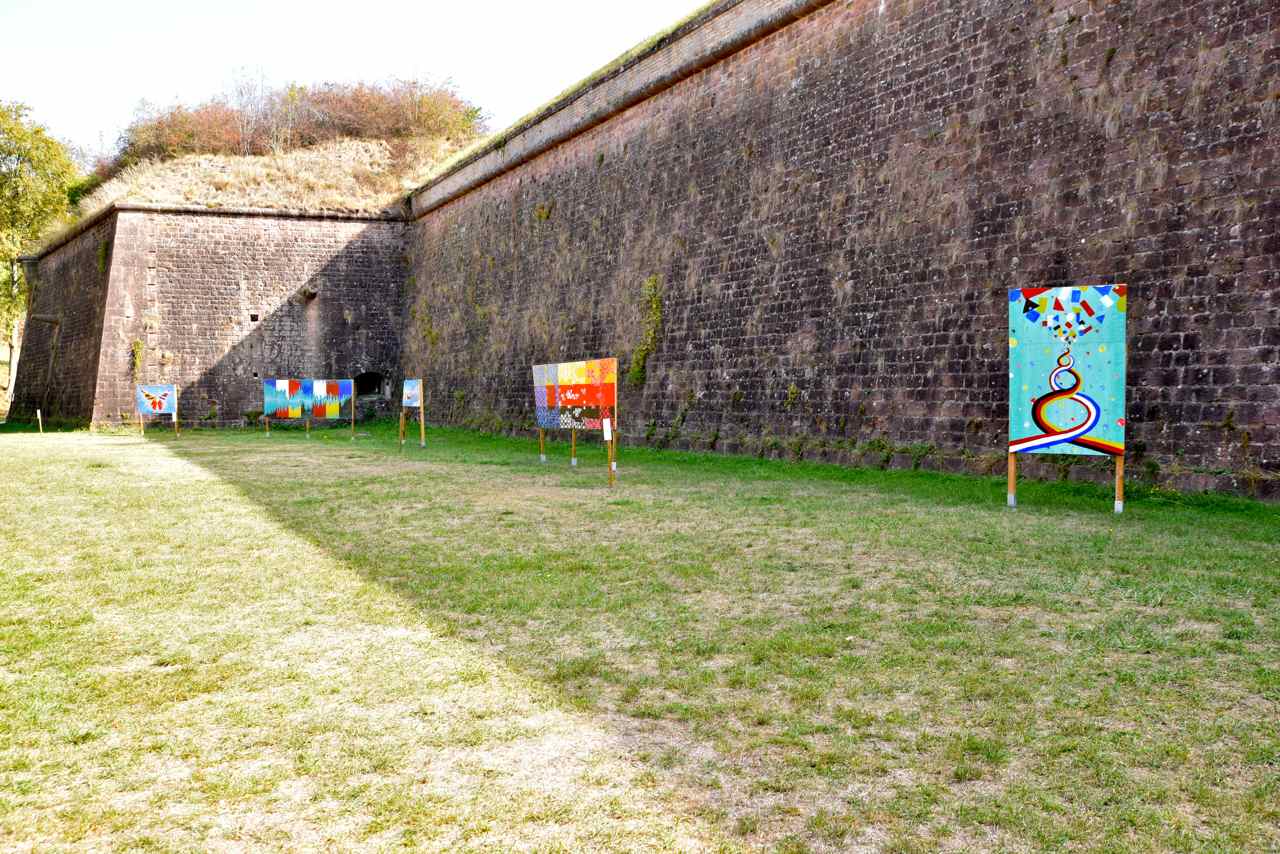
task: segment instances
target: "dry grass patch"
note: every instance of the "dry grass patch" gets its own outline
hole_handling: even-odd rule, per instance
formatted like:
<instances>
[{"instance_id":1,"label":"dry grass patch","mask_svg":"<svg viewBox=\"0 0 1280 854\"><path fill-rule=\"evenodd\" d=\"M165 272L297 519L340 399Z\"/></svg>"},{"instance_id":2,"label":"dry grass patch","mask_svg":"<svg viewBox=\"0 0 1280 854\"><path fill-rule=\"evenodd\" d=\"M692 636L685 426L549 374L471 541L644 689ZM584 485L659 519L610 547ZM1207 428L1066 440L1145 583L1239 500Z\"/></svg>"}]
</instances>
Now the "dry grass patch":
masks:
<instances>
[{"instance_id":1,"label":"dry grass patch","mask_svg":"<svg viewBox=\"0 0 1280 854\"><path fill-rule=\"evenodd\" d=\"M624 449L619 488L606 490L598 448L582 448L583 467L540 466L532 443L434 429L427 450L396 451L392 424L355 443L296 435L194 435L147 445L131 439L6 437L11 479L52 478L46 512L61 525L14 530L6 554L34 556L47 571L17 570L5 615L72 627L50 641L59 659L28 639L0 663L0 674L74 674L63 695L150 732L161 715L202 751L167 751L167 787L118 800L97 787L146 753L138 735L113 746L59 718L50 773L0 771L30 789L0 816L1 828L58 814L46 794L74 774L91 781L81 808L114 809L119 826L169 839L292 845L573 848L728 847L821 851L1116 849L1250 851L1279 845L1278 764L1280 533L1276 509L1229 501L1182 501L1136 492L1128 515L1117 520L1092 487L1028 485L1023 510L1004 511L999 483L918 473L870 472ZM229 832L210 822L213 788L244 809ZM71 535L83 518L119 534L102 544ZM76 658L99 634L119 639L105 660ZM32 839L64 840L69 829L50 823ZM88 753L62 756L78 740ZM36 738L30 721L12 730Z\"/></svg>"},{"instance_id":2,"label":"dry grass patch","mask_svg":"<svg viewBox=\"0 0 1280 854\"><path fill-rule=\"evenodd\" d=\"M441 633L393 592L371 583L315 543L296 535L209 471L136 439L75 436L3 437L5 476L25 476L32 524L4 530L0 728L8 735L0 752L0 847L81 850L139 848L453 849L701 849L712 843L706 827L634 780L644 771L621 752L616 738L533 679Z\"/></svg>"},{"instance_id":3,"label":"dry grass patch","mask_svg":"<svg viewBox=\"0 0 1280 854\"><path fill-rule=\"evenodd\" d=\"M406 194L424 182L459 146L443 138L415 138L392 141L343 139L276 154L242 156L193 154L162 161L147 161L126 168L81 200L73 220L55 225L41 242L47 246L77 223L117 202L220 208L244 208L361 214L403 215Z\"/></svg>"}]
</instances>

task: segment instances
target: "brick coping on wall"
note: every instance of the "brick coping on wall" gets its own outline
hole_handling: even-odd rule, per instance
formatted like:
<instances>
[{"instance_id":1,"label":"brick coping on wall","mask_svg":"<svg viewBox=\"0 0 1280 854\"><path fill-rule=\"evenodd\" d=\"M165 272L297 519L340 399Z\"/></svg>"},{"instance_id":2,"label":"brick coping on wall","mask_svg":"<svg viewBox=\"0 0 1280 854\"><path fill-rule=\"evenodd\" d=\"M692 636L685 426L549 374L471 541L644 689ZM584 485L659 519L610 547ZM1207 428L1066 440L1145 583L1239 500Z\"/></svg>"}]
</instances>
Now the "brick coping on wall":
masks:
<instances>
[{"instance_id":1,"label":"brick coping on wall","mask_svg":"<svg viewBox=\"0 0 1280 854\"><path fill-rule=\"evenodd\" d=\"M492 139L409 195L411 218L417 219L576 136L827 5L835 0L726 0L703 11L618 66L607 68L532 116Z\"/></svg>"},{"instance_id":2,"label":"brick coping on wall","mask_svg":"<svg viewBox=\"0 0 1280 854\"><path fill-rule=\"evenodd\" d=\"M291 209L224 207L213 208L209 206L158 204L123 201L112 203L96 213L77 222L32 254L20 256L17 260L24 263L34 263L58 249L109 217L121 212L137 212L161 214L189 214L213 216L255 217L269 218L372 222L406 222L406 216L393 214L365 214L344 212Z\"/></svg>"}]
</instances>

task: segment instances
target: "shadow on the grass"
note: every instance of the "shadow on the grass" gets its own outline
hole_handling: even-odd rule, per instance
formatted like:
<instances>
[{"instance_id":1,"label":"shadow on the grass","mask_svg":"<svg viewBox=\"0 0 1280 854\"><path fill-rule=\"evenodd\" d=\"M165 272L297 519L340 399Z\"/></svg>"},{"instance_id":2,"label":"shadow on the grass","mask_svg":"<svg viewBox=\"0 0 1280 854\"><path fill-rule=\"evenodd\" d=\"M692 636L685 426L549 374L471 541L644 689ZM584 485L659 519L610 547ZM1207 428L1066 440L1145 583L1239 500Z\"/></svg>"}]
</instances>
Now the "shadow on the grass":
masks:
<instances>
[{"instance_id":1,"label":"shadow on the grass","mask_svg":"<svg viewBox=\"0 0 1280 854\"><path fill-rule=\"evenodd\" d=\"M838 488L817 490L824 525L839 515L831 506L848 487L851 503L900 511L895 525L909 525L932 507L986 514L995 546L971 545L956 560L972 559L979 570L1021 561L1059 540L1055 526L1063 522L1104 537L1110 530L1116 542L1097 540L1092 547L1113 551L1091 566L1086 557L1073 556L1054 565L1025 590L993 591L1025 605L1042 582L1068 585L1090 575L1113 576L1125 594L1189 583L1179 578L1178 543L1191 543L1197 530L1232 538L1242 552L1280 543L1280 507L1221 496L1180 496L1136 489L1130 495L1129 515L1116 519L1108 491L1090 483L1025 483L1017 516L1004 516L1004 480L932 472L855 469L835 465L623 447L620 459L620 484L610 493L602 446L579 442L579 468L568 468L568 442L553 442L540 465L536 438L497 437L448 428L431 428L426 449L409 442L402 450L394 422L362 424L354 442L345 429L273 429L269 438L260 433L186 432L180 440L164 434L148 438L236 487L276 522L332 553L342 541L343 553L335 555L347 566L407 599L435 626L484 646L487 653L555 690L567 702L601 715L601 722L638 753L660 756L671 747L672 730L686 743L718 756L721 699L712 694L680 695L682 674L667 685L634 666L641 658L659 671L668 667L695 680L707 660L717 657L749 662L813 645L816 656L832 638L847 640L863 631L874 648L881 632L908 651L921 641L896 624L863 624L858 614L830 625L804 622L803 612L757 626L746 618L730 623L708 613L705 599L687 596L681 582L714 585L720 578L696 564L708 556L696 544L714 532L679 530L679 519L662 518L663 536L621 537L610 550L589 542L556 546L520 536L520 525L536 525L530 494L553 485L561 491L565 515L602 514L600 523L627 526L630 485L650 498L665 485L671 488L669 515L678 515L682 508L708 516L708 508L737 500L749 512L763 519L769 512L740 502L769 503L785 510L790 499L807 502L806 484ZM457 507L460 528L444 526L446 545L429 550L397 536L395 528L419 523L396 503L413 490L438 526L447 513L449 484L431 485L400 465L383 473L364 466L347 489L341 486L343 460L464 466L467 478L524 492L515 527L504 528L504 509ZM300 495L289 485L288 471L273 479L245 466L239 450L256 455L275 449L296 459L312 453L339 486L317 487L320 497ZM1235 590L1231 577L1248 558L1234 553L1194 582L1200 595L1214 595ZM751 572L794 572L783 559L804 562L804 555L773 554L770 547L750 560L763 562ZM618 630L637 657L623 662L614 661L609 643L593 646L589 641ZM771 678L802 689L825 678L819 670L778 671ZM1274 586L1255 570L1237 581L1261 600L1275 597ZM763 785L789 771L785 750L754 771ZM622 707L630 683L651 686L666 699ZM388 519L390 529L344 526L341 519ZM1031 528L1025 545L1008 542L1012 519ZM1139 562L1143 537L1165 538L1146 564ZM654 774L674 786L687 785L668 765L654 764ZM920 544L920 556L947 555L948 543ZM1076 637L1069 655L1086 655L1090 635ZM739 633L760 635L760 645L741 647ZM982 680L979 660L956 666ZM672 561L682 542L691 547L684 563ZM936 596L931 607L944 608L956 603ZM997 694L982 704L994 708L1005 702ZM603 681L608 702L589 685ZM654 524L637 513L632 524ZM664 537L676 542L660 555Z\"/></svg>"}]
</instances>

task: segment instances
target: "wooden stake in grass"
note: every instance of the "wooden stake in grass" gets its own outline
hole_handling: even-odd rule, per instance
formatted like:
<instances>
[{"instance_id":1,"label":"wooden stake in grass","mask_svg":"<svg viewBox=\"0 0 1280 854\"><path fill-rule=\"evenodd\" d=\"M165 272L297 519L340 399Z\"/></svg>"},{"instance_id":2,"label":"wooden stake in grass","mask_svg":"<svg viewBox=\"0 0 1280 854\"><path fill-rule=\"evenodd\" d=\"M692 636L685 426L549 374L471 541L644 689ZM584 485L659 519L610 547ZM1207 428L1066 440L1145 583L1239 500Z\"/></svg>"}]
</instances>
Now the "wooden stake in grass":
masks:
<instances>
[{"instance_id":1,"label":"wooden stake in grass","mask_svg":"<svg viewBox=\"0 0 1280 854\"><path fill-rule=\"evenodd\" d=\"M309 440L311 429L311 417L309 414L306 419L306 436Z\"/></svg>"},{"instance_id":2,"label":"wooden stake in grass","mask_svg":"<svg viewBox=\"0 0 1280 854\"><path fill-rule=\"evenodd\" d=\"M406 438L406 409L402 406L399 422L399 447L401 452L403 452Z\"/></svg>"},{"instance_id":3,"label":"wooden stake in grass","mask_svg":"<svg viewBox=\"0 0 1280 854\"><path fill-rule=\"evenodd\" d=\"M420 448L425 448L425 394L420 394L419 405L420 446Z\"/></svg>"},{"instance_id":4,"label":"wooden stake in grass","mask_svg":"<svg viewBox=\"0 0 1280 854\"><path fill-rule=\"evenodd\" d=\"M174 434L177 439L180 435L178 402L178 401L175 395L173 417ZM175 388L175 393L176 395L176 386Z\"/></svg>"},{"instance_id":5,"label":"wooden stake in grass","mask_svg":"<svg viewBox=\"0 0 1280 854\"><path fill-rule=\"evenodd\" d=\"M269 416L264 415L262 419L265 427L265 432L268 437L270 433L270 420Z\"/></svg>"},{"instance_id":6,"label":"wooden stake in grass","mask_svg":"<svg viewBox=\"0 0 1280 854\"><path fill-rule=\"evenodd\" d=\"M539 428L539 437L540 459L541 463L546 463L547 459L545 449L545 428Z\"/></svg>"},{"instance_id":7,"label":"wooden stake in grass","mask_svg":"<svg viewBox=\"0 0 1280 854\"><path fill-rule=\"evenodd\" d=\"M1008 507L1012 508L1016 508L1017 504L1017 459L1015 453L1008 453L1008 470L1007 501Z\"/></svg>"},{"instance_id":8,"label":"wooden stake in grass","mask_svg":"<svg viewBox=\"0 0 1280 854\"><path fill-rule=\"evenodd\" d=\"M40 409L36 410L38 425L39 433L43 436L43 426L42 413Z\"/></svg>"},{"instance_id":9,"label":"wooden stake in grass","mask_svg":"<svg viewBox=\"0 0 1280 854\"><path fill-rule=\"evenodd\" d=\"M1115 497L1114 512L1117 514L1122 514L1124 510L1124 478L1125 456L1122 454L1115 457Z\"/></svg>"},{"instance_id":10,"label":"wooden stake in grass","mask_svg":"<svg viewBox=\"0 0 1280 854\"><path fill-rule=\"evenodd\" d=\"M145 439L145 421L140 411L137 415L140 434Z\"/></svg>"},{"instance_id":11,"label":"wooden stake in grass","mask_svg":"<svg viewBox=\"0 0 1280 854\"><path fill-rule=\"evenodd\" d=\"M356 391L354 379L351 379L351 441L354 441L355 437L356 407Z\"/></svg>"},{"instance_id":12,"label":"wooden stake in grass","mask_svg":"<svg viewBox=\"0 0 1280 854\"><path fill-rule=\"evenodd\" d=\"M576 428L571 428L571 467L577 467L576 446Z\"/></svg>"}]
</instances>

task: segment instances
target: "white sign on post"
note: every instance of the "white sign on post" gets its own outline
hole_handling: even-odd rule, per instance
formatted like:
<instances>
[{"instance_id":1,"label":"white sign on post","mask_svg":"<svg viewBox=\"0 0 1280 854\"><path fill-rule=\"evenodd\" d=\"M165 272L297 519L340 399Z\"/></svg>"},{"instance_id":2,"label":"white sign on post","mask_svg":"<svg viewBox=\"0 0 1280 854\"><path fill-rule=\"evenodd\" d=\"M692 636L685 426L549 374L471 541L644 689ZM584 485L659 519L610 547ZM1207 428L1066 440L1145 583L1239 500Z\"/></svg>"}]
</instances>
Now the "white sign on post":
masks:
<instances>
[{"instance_id":1,"label":"white sign on post","mask_svg":"<svg viewBox=\"0 0 1280 854\"><path fill-rule=\"evenodd\" d=\"M612 430L611 419L605 418L602 423L603 431L603 438L605 442L611 442L613 437Z\"/></svg>"}]
</instances>

